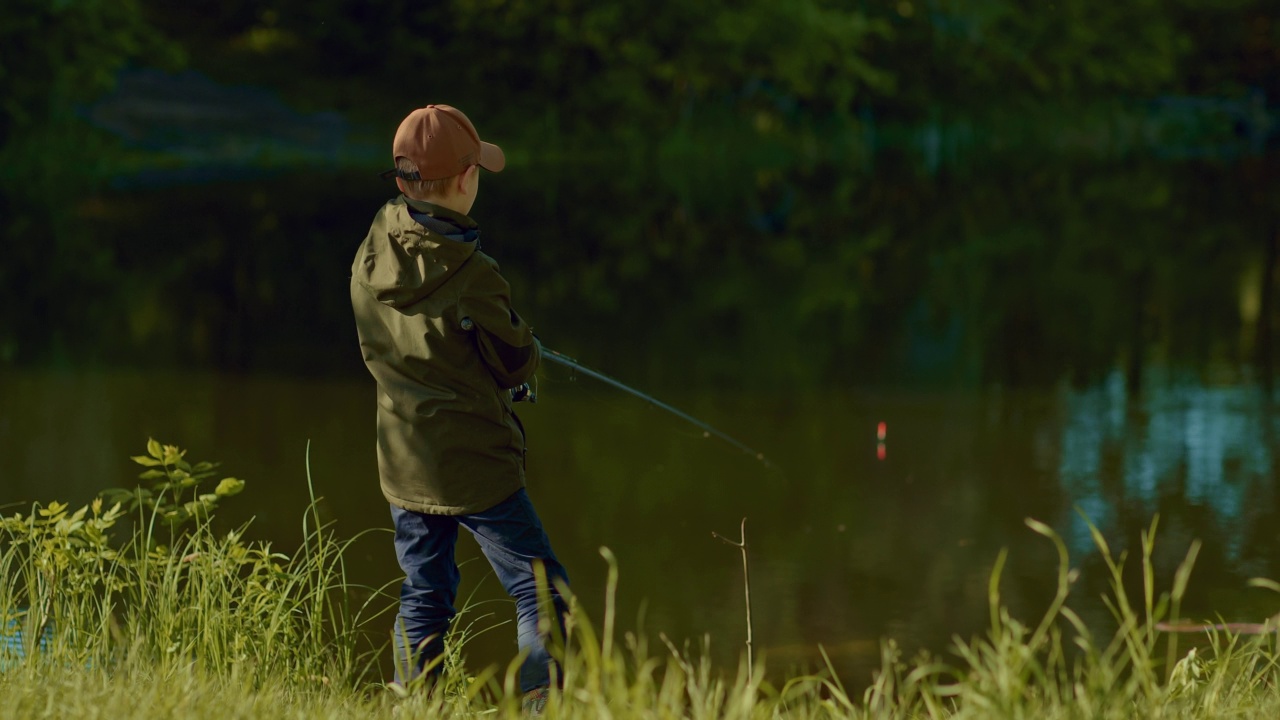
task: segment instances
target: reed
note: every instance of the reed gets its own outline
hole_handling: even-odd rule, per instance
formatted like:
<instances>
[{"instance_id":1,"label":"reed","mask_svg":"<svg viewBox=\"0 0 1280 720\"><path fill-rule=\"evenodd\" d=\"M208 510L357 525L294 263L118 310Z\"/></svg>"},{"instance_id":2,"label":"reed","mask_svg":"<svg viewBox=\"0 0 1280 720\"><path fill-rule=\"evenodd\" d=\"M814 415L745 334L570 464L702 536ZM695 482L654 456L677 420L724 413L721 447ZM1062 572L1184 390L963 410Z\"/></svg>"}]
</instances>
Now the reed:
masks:
<instances>
[{"instance_id":1,"label":"reed","mask_svg":"<svg viewBox=\"0 0 1280 720\"><path fill-rule=\"evenodd\" d=\"M381 588L355 588L347 580L342 559L347 547L308 509L298 552L286 556L263 542L246 540L248 528L216 534L210 522L214 497L175 527L163 519L177 501L190 503L201 481L178 494L130 509L98 502L75 511L55 502L2 520L0 535L0 628L19 627L23 636L16 651L0 644L0 718L89 716L167 718L519 717L517 662L474 672L465 666L465 640L478 631L475 620L457 622L440 686L393 688L378 679L376 660L390 637L370 641L367 621L388 619L395 599ZM1163 641L1156 624L1175 619L1199 546L1193 545L1168 592L1157 589L1151 567L1157 525L1144 534L1139 557L1144 583L1141 598L1129 598L1121 581L1127 557L1114 555L1100 532L1092 532L1111 579L1106 601L1118 629L1101 637L1070 608L1074 580L1065 545L1049 527L1029 519L1028 526L1059 552L1058 589L1043 615L1029 622L1014 617L1000 599L1005 554L999 555L989 583L990 629L981 637L957 641L946 653L905 659L893 641L883 643L881 665L863 694L852 694L831 669L770 683L760 656L729 669L714 666L703 644L678 646L664 636L653 646L644 633L618 631L614 604L619 574L612 552L601 550L609 569L602 626L565 587L572 608L566 636L552 643L561 662L563 690L553 693L545 717L574 719L685 718L948 718L1185 718L1280 715L1280 679L1274 633L1246 637L1210 628L1206 644L1181 656ZM135 519L122 543L107 537L127 516ZM158 460L181 458L162 446Z\"/></svg>"}]
</instances>

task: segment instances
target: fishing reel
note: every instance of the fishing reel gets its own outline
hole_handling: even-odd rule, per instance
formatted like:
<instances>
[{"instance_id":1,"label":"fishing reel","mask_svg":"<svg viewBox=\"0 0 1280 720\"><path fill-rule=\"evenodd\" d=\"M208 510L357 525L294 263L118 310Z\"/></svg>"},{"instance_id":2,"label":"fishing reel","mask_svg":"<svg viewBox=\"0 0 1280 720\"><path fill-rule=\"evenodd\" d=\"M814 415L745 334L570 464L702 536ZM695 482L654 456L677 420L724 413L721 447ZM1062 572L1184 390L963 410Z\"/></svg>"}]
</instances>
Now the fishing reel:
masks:
<instances>
[{"instance_id":1,"label":"fishing reel","mask_svg":"<svg viewBox=\"0 0 1280 720\"><path fill-rule=\"evenodd\" d=\"M537 399L536 389L527 382L509 390L511 401L513 403L525 402L536 403ZM463 331L468 332L472 331L476 325L470 317L462 317L460 324Z\"/></svg>"},{"instance_id":2,"label":"fishing reel","mask_svg":"<svg viewBox=\"0 0 1280 720\"><path fill-rule=\"evenodd\" d=\"M533 404L537 402L537 395L536 390L527 382L510 390L511 398L512 403L527 402Z\"/></svg>"}]
</instances>

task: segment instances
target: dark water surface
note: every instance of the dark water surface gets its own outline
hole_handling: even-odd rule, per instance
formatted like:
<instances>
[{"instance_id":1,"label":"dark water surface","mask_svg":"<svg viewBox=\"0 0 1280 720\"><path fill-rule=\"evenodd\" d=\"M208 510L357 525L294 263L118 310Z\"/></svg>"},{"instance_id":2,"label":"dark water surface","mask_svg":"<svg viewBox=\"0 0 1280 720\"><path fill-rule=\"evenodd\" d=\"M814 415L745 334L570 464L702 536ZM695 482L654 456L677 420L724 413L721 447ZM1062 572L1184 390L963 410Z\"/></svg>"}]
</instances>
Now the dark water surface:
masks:
<instances>
[{"instance_id":1,"label":"dark water surface","mask_svg":"<svg viewBox=\"0 0 1280 720\"><path fill-rule=\"evenodd\" d=\"M883 637L935 651L986 626L988 577L1000 549L1010 549L1002 595L1016 613L1031 618L1051 597L1057 555L1022 523L1036 517L1063 534L1082 573L1075 607L1103 628L1105 576L1077 507L1117 546L1136 549L1137 532L1160 514L1156 577L1165 589L1193 538L1205 541L1186 605L1192 615L1256 621L1280 609L1280 599L1245 587L1249 576L1278 577L1277 413L1269 398L1275 239L1262 197L1273 191L1255 167L1134 164L977 172L963 178L920 176L908 170L686 168L620 177L587 168L487 177L475 215L485 221L485 244L511 279L516 302L547 343L715 425L768 455L776 470L627 395L553 365L540 370L540 402L520 410L530 437L529 490L579 594L598 621L607 570L597 550L607 545L620 559L620 624L695 642L708 633L717 658L735 658L745 635L740 556L710 533L736 537L740 519L748 518L755 639L775 670L816 665L820 643L855 684L867 679ZM251 533L287 548L298 540L307 499L305 448L323 513L346 536L391 522L376 481L373 384L360 364L346 295L349 260L386 188L360 176L313 181L277 178L198 186L122 189L84 200L76 211L109 257L105 271L51 292L36 279L13 293L39 310L29 327L10 328L0 379L0 504L57 499L84 503L103 487L132 485L147 436L180 446L250 483L245 493L225 504L224 522L254 521ZM370 535L352 550L354 580L378 585L397 577L389 532ZM497 601L502 595L474 544L464 540L463 597ZM510 626L477 637L468 651L475 665L504 661L515 649ZM488 626L513 615L510 604L488 601L474 609Z\"/></svg>"}]
</instances>

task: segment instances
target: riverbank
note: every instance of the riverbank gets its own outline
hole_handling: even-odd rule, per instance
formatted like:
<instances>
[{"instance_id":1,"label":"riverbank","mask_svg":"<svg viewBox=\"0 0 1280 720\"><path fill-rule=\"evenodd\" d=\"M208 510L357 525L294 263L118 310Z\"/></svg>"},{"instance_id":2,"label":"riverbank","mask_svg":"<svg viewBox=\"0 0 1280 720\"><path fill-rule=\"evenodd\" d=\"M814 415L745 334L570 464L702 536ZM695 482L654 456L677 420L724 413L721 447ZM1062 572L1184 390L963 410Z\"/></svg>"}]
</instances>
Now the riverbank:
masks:
<instances>
[{"instance_id":1,"label":"riverbank","mask_svg":"<svg viewBox=\"0 0 1280 720\"><path fill-rule=\"evenodd\" d=\"M1141 648L1124 644L1106 647L1107 662L1086 667L1057 666L1041 651L1012 634L972 647L968 666L951 670L934 660L907 667L894 661L892 649L886 651L886 668L863 697L851 697L827 676L795 677L779 687L748 682L743 671L728 674L687 657L660 653L650 657L633 648L608 658L587 652L572 658L565 692L553 696L545 717L573 719L629 718L986 718L1138 718L1275 717L1280 710L1280 695L1275 682L1275 654L1267 642L1238 643L1223 637L1214 652L1189 654L1175 667L1169 682L1158 681L1160 670L1140 662ZM207 718L300 719L414 717L522 717L515 694L498 689L513 682L488 673L455 681L443 696L401 695L378 685L351 686L348 678L262 676L247 668L222 673L191 663L137 662L116 670L66 669L40 663L0 675L0 718L93 717L201 720Z\"/></svg>"},{"instance_id":2,"label":"riverbank","mask_svg":"<svg viewBox=\"0 0 1280 720\"><path fill-rule=\"evenodd\" d=\"M211 519L219 504L244 489L242 480L220 476L214 463L188 461L183 450L153 442L134 461L145 467L139 489L111 491L76 512L57 502L4 518L0 528L0 574L15 581L0 587L0 628L22 628L26 638L0 644L0 717L310 718L519 716L515 661L505 667L468 667L469 609L455 623L442 684L433 691L384 683L379 663L387 645L367 628L382 625L395 600L384 588L360 588L347 581L344 543L313 513L304 517L301 547L290 556L245 538L245 529L215 533ZM1076 571L1071 568L1066 545L1048 526L1028 519L1027 526L1055 549L1059 560L1057 591L1039 618L1020 620L1002 601L1001 582L1006 556L999 555L989 581L990 630L977 638L958 638L946 653L904 658L892 641L882 642L881 663L861 695L850 693L832 668L769 680L762 660L732 668L715 666L706 647L677 646L660 633L620 632L616 610L617 564L609 550L600 551L609 568L605 607L598 618L574 599L568 639L555 643L564 673L564 691L553 695L547 715L554 718L988 718L1273 717L1280 709L1280 666L1274 634L1239 636L1213 631L1182 642L1157 630L1163 621L1176 623L1200 544L1193 544L1167 592L1156 589L1152 565L1156 523L1142 537L1142 593L1135 601L1125 591L1125 560L1112 554L1100 532L1091 531L1109 575L1114 633L1089 627L1071 607ZM135 519L123 543L111 540L111 529L127 527ZM1256 581L1255 586L1280 591L1276 582Z\"/></svg>"}]
</instances>

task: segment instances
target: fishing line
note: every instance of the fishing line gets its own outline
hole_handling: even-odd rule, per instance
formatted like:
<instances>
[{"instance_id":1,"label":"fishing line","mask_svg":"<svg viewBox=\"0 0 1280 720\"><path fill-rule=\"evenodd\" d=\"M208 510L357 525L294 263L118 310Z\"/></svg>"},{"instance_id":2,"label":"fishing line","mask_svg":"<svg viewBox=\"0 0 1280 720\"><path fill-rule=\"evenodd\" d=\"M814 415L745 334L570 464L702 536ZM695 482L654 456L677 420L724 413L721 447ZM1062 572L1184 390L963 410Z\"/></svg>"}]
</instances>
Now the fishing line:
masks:
<instances>
[{"instance_id":1,"label":"fishing line","mask_svg":"<svg viewBox=\"0 0 1280 720\"><path fill-rule=\"evenodd\" d=\"M542 357L565 366L576 372L598 380L641 399L653 406L669 412L704 431L704 437L713 435L759 461L769 468L774 467L761 452L755 450L724 432L693 416L613 378L583 365L575 359L557 351L542 346ZM513 390L513 400L536 402L536 390L527 383ZM461 319L462 330L469 332L474 329L475 323L468 316Z\"/></svg>"},{"instance_id":2,"label":"fishing line","mask_svg":"<svg viewBox=\"0 0 1280 720\"><path fill-rule=\"evenodd\" d=\"M585 366L575 359L544 346L542 350L542 357L568 367L573 371L598 380L641 399L656 407L671 413L704 431L704 436L712 435L724 441L761 462L767 467L772 467L771 463L765 458L764 454L753 449L740 441L691 415L602 373Z\"/></svg>"}]
</instances>

